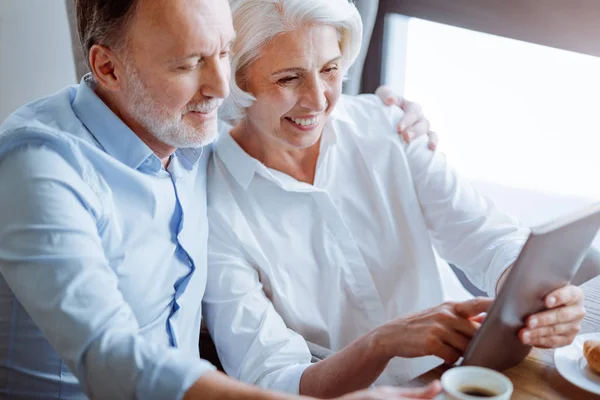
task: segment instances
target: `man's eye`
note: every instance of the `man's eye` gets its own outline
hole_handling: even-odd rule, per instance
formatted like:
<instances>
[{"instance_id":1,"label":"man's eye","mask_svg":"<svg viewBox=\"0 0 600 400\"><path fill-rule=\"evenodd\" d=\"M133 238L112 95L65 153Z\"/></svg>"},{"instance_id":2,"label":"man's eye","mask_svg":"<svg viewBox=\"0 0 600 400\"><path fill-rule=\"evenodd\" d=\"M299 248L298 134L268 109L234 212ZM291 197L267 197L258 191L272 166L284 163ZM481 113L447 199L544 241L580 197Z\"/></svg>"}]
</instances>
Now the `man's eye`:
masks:
<instances>
[{"instance_id":1,"label":"man's eye","mask_svg":"<svg viewBox=\"0 0 600 400\"><path fill-rule=\"evenodd\" d=\"M332 73L338 70L338 67L337 66L333 66L333 67L326 68L323 72L328 73Z\"/></svg>"},{"instance_id":2,"label":"man's eye","mask_svg":"<svg viewBox=\"0 0 600 400\"><path fill-rule=\"evenodd\" d=\"M228 49L223 51L220 54L220 58L224 58L229 57L230 53L230 50Z\"/></svg>"},{"instance_id":3,"label":"man's eye","mask_svg":"<svg viewBox=\"0 0 600 400\"><path fill-rule=\"evenodd\" d=\"M194 64L186 65L178 67L177 69L183 71L190 71L196 69L198 65L198 63L196 63Z\"/></svg>"},{"instance_id":4,"label":"man's eye","mask_svg":"<svg viewBox=\"0 0 600 400\"><path fill-rule=\"evenodd\" d=\"M278 83L283 84L288 84L293 82L299 78L297 77L288 77L284 78L280 78L282 79L278 80Z\"/></svg>"}]
</instances>

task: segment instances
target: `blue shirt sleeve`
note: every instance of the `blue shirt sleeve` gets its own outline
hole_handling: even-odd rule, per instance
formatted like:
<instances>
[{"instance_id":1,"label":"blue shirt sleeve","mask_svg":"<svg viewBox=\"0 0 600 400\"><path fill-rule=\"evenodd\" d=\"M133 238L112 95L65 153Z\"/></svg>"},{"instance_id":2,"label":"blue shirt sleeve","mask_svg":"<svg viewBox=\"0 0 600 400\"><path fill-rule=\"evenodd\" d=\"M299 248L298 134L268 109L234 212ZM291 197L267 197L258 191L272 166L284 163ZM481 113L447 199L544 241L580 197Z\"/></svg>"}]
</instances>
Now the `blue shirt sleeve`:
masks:
<instances>
[{"instance_id":1,"label":"blue shirt sleeve","mask_svg":"<svg viewBox=\"0 0 600 400\"><path fill-rule=\"evenodd\" d=\"M0 160L0 272L17 298L57 352L65 361L89 397L103 399L180 399L191 385L204 373L215 369L209 363L171 347L146 341L140 334L138 322L119 289L118 279L105 256L99 231L103 215L103 203L71 161L72 155L41 145L30 145L13 150Z\"/></svg>"}]
</instances>

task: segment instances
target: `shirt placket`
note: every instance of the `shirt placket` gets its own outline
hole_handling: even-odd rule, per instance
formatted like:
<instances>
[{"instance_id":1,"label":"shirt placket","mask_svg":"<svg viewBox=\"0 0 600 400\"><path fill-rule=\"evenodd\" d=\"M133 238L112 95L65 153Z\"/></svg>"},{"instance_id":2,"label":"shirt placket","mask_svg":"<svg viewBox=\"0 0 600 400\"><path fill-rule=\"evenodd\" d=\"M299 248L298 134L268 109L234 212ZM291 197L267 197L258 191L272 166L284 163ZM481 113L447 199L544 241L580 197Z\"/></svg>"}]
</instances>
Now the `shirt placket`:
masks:
<instances>
[{"instance_id":1,"label":"shirt placket","mask_svg":"<svg viewBox=\"0 0 600 400\"><path fill-rule=\"evenodd\" d=\"M185 234L184 230L185 222L185 214L181 199L184 172L181 167L177 164L177 160L173 158L171 167L169 172L173 186L176 198L176 205L178 217L178 223L176 239L177 247L176 251L179 259L188 266L189 270L186 274L177 280L174 285L174 297L169 317L167 321L167 327L169 334L171 346L178 347L178 336L177 327L175 323L178 318L179 312L181 306L179 300L185 291L190 281L196 267L193 259L188 252L184 244L185 240Z\"/></svg>"},{"instance_id":2,"label":"shirt placket","mask_svg":"<svg viewBox=\"0 0 600 400\"><path fill-rule=\"evenodd\" d=\"M350 231L345 223L333 201L327 192L321 191L314 191L313 198L321 212L322 218L324 218L337 245L344 256L346 262L342 264L347 281L351 288L355 299L355 304L359 305L364 312L364 316L371 322L365 321L371 327L381 324L387 320L384 307L378 291L365 261Z\"/></svg>"}]
</instances>

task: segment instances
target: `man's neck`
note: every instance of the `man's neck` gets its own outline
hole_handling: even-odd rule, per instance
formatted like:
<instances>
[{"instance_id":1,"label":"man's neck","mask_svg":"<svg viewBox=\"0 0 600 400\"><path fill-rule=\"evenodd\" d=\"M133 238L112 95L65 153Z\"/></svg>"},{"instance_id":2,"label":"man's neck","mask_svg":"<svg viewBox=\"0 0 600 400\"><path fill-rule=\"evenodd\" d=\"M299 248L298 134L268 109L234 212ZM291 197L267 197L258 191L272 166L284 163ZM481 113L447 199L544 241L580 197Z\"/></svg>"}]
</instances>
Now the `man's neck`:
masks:
<instances>
[{"instance_id":1,"label":"man's neck","mask_svg":"<svg viewBox=\"0 0 600 400\"><path fill-rule=\"evenodd\" d=\"M96 94L115 114L119 118L145 143L161 161L162 165L166 169L170 161L170 157L177 149L160 141L153 135L141 124L127 112L125 107L110 93L98 86L94 89Z\"/></svg>"},{"instance_id":2,"label":"man's neck","mask_svg":"<svg viewBox=\"0 0 600 400\"><path fill-rule=\"evenodd\" d=\"M246 120L242 120L232 129L231 134L232 138L240 145L245 152L262 163L267 167L284 173L302 182L313 184L320 147L320 139L313 145L307 148L301 149L287 148L283 142L274 140L267 136L253 131L252 127L248 124Z\"/></svg>"}]
</instances>

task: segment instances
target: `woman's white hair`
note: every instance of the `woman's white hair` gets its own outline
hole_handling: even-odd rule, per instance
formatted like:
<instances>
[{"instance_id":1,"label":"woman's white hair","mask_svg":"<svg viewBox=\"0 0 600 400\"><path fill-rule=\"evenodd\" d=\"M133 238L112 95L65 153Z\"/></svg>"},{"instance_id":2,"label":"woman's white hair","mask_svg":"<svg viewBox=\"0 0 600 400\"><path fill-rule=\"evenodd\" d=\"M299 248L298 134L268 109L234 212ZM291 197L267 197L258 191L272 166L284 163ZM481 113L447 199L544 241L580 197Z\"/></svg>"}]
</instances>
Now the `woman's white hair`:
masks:
<instances>
[{"instance_id":1,"label":"woman's white hair","mask_svg":"<svg viewBox=\"0 0 600 400\"><path fill-rule=\"evenodd\" d=\"M310 24L323 24L335 27L338 32L340 48L343 58L341 71L345 74L355 60L360 50L362 38L362 22L359 14L353 3L346 0L229 0L233 18L233 23L237 35L231 50L231 94L221 108L221 117L230 121L238 121L244 117L246 108L252 105L255 100L254 96L242 90L238 85L238 79L243 79L243 72L254 61L258 58L264 46L280 33L292 31Z\"/></svg>"}]
</instances>

